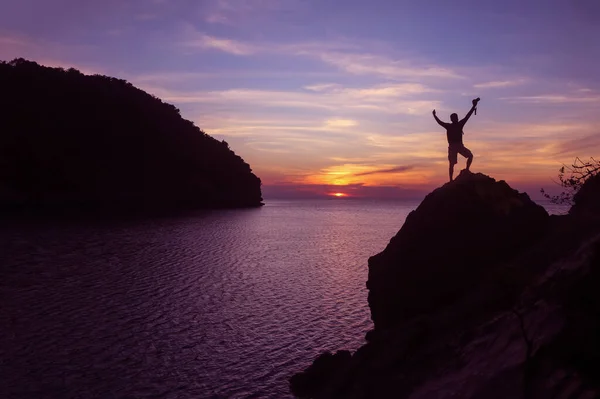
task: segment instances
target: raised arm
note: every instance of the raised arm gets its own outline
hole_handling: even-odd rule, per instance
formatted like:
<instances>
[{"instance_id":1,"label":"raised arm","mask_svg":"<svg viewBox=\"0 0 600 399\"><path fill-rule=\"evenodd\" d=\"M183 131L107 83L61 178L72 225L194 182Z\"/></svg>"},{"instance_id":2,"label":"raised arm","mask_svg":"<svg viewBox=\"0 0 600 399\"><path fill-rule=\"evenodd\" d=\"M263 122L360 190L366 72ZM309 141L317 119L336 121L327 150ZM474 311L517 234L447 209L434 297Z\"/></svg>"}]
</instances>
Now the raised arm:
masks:
<instances>
[{"instance_id":1,"label":"raised arm","mask_svg":"<svg viewBox=\"0 0 600 399\"><path fill-rule=\"evenodd\" d=\"M448 124L442 121L437 117L436 112L434 109L432 113L434 118L439 125L445 128L446 128Z\"/></svg>"},{"instance_id":2,"label":"raised arm","mask_svg":"<svg viewBox=\"0 0 600 399\"><path fill-rule=\"evenodd\" d=\"M475 110L476 109L476 105L475 103L467 114L460 122L460 123L464 125L469 119Z\"/></svg>"},{"instance_id":3,"label":"raised arm","mask_svg":"<svg viewBox=\"0 0 600 399\"><path fill-rule=\"evenodd\" d=\"M477 98L472 100L472 107L465 117L459 122L464 126L473 113L474 111L475 113L479 100L480 102L480 98L479 97Z\"/></svg>"}]
</instances>

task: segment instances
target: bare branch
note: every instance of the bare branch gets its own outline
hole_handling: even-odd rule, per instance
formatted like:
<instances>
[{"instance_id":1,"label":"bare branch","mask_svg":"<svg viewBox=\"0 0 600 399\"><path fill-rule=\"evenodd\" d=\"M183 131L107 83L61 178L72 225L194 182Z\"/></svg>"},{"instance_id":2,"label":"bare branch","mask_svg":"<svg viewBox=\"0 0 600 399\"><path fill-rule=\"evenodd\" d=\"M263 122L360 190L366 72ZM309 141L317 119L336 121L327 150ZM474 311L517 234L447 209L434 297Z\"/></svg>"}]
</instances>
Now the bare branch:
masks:
<instances>
[{"instance_id":1,"label":"bare branch","mask_svg":"<svg viewBox=\"0 0 600 399\"><path fill-rule=\"evenodd\" d=\"M566 189L561 194L554 196L550 195L543 188L541 191L545 198L549 199L552 203L559 204L572 204L574 196L589 178L600 173L600 162L591 156L589 161L583 161L578 157L576 157L571 166L564 165L559 169L558 178L559 182L553 181Z\"/></svg>"}]
</instances>

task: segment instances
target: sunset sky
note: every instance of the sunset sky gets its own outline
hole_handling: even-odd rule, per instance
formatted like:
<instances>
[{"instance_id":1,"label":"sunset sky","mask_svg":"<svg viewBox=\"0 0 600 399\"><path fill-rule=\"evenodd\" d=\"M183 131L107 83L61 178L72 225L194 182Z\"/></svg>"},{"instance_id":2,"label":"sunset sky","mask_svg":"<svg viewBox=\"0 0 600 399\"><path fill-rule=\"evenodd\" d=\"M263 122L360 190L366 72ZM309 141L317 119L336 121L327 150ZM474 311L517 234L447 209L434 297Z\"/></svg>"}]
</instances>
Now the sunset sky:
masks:
<instances>
[{"instance_id":1,"label":"sunset sky","mask_svg":"<svg viewBox=\"0 0 600 399\"><path fill-rule=\"evenodd\" d=\"M444 131L434 121L430 113L435 107L441 120L449 121L449 114L456 111L461 118L468 111L473 97L482 97L478 112L465 127L465 145L475 153L474 168L539 197L539 187L550 187L559 167L576 157L600 156L600 1L594 0L467 0L101 0L9 0L0 2L0 59L27 58L49 66L75 67L85 73L99 73L122 78L180 108L182 116L217 138L226 140L234 151L245 159L264 183L264 197L301 197L339 193L355 196L390 197L418 197L447 180L447 145ZM463 169L465 160L460 156L457 170Z\"/></svg>"}]
</instances>

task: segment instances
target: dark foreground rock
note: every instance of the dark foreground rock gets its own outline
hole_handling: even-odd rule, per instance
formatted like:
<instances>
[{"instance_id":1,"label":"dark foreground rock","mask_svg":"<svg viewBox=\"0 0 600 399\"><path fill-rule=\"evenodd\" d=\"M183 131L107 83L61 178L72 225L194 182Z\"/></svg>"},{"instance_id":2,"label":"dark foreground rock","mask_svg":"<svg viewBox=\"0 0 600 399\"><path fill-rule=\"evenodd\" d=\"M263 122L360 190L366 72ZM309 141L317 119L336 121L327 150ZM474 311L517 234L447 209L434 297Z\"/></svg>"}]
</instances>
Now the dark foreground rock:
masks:
<instances>
[{"instance_id":1,"label":"dark foreground rock","mask_svg":"<svg viewBox=\"0 0 600 399\"><path fill-rule=\"evenodd\" d=\"M261 183L248 164L231 150L226 142L219 141L204 133L191 122L182 118L178 109L120 79L97 75L84 75L74 69L47 68L20 58L9 63L0 63L0 107L2 111L0 134L0 212L57 212L111 210L129 212L175 209L230 207L252 207L261 205Z\"/></svg>"},{"instance_id":2,"label":"dark foreground rock","mask_svg":"<svg viewBox=\"0 0 600 399\"><path fill-rule=\"evenodd\" d=\"M351 353L348 351L339 351L334 354L326 352L319 356L308 369L293 376L290 381L291 390L298 396L310 396L312 393L321 391L331 384L334 377L340 373L340 371L347 367L351 359Z\"/></svg>"},{"instance_id":3,"label":"dark foreground rock","mask_svg":"<svg viewBox=\"0 0 600 399\"><path fill-rule=\"evenodd\" d=\"M574 204L570 211L571 214L583 217L592 218L597 218L600 214L600 173L588 179L586 183L575 195L573 199L574 200Z\"/></svg>"},{"instance_id":4,"label":"dark foreground rock","mask_svg":"<svg viewBox=\"0 0 600 399\"><path fill-rule=\"evenodd\" d=\"M510 188L505 181L498 182L487 176L464 171L453 181L427 195L417 209L409 214L402 228L390 242L383 252L369 259L369 276L367 284L369 291L369 304L376 329L390 328L414 316L429 312L455 300L469 291L498 266L510 260L541 237L546 230L549 218L544 208L531 201L528 196Z\"/></svg>"},{"instance_id":5,"label":"dark foreground rock","mask_svg":"<svg viewBox=\"0 0 600 399\"><path fill-rule=\"evenodd\" d=\"M292 391L299 397L328 398L404 398L419 399L442 398L498 399L513 398L555 398L588 399L600 397L600 225L589 197L599 195L597 189L588 187L579 198L580 204L586 204L585 214L549 217L545 211L507 185L484 176L464 173L455 180L430 194L412 214L384 251L369 260L369 300L375 327L368 335L368 343L359 349L334 372L321 373L318 384L313 384L306 372L301 390L292 384Z\"/></svg>"}]
</instances>

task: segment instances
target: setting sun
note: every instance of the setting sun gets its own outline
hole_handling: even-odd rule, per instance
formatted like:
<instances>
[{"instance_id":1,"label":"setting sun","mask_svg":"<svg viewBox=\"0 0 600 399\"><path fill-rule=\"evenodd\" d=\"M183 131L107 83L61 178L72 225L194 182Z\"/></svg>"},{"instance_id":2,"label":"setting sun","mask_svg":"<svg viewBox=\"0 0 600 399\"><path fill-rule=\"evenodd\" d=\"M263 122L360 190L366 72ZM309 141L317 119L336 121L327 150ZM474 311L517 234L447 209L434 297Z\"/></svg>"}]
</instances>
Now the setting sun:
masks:
<instances>
[{"instance_id":1,"label":"setting sun","mask_svg":"<svg viewBox=\"0 0 600 399\"><path fill-rule=\"evenodd\" d=\"M347 195L348 194L342 193L337 192L339 193L334 193L333 196L338 197L346 197Z\"/></svg>"}]
</instances>

